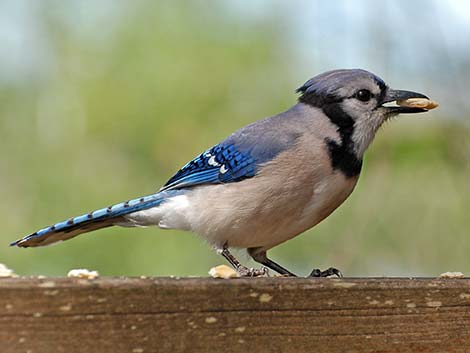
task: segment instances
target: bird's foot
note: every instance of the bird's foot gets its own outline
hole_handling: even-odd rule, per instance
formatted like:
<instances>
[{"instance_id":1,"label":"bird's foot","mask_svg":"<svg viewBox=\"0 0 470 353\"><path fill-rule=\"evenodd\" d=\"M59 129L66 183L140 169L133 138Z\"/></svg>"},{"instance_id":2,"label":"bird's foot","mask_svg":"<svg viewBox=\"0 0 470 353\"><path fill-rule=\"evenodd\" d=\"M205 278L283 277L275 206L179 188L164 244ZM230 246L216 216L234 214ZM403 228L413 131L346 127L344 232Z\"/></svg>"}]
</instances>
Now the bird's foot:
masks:
<instances>
[{"instance_id":1,"label":"bird's foot","mask_svg":"<svg viewBox=\"0 0 470 353\"><path fill-rule=\"evenodd\" d=\"M268 269L264 266L259 269L244 267L246 266L241 266L237 268L237 271L241 278L242 277L267 277L268 275Z\"/></svg>"},{"instance_id":2,"label":"bird's foot","mask_svg":"<svg viewBox=\"0 0 470 353\"><path fill-rule=\"evenodd\" d=\"M319 269L313 269L311 273L308 277L325 277L336 276L339 278L343 277L342 273L337 269L332 267L331 267L326 270L322 271Z\"/></svg>"}]
</instances>

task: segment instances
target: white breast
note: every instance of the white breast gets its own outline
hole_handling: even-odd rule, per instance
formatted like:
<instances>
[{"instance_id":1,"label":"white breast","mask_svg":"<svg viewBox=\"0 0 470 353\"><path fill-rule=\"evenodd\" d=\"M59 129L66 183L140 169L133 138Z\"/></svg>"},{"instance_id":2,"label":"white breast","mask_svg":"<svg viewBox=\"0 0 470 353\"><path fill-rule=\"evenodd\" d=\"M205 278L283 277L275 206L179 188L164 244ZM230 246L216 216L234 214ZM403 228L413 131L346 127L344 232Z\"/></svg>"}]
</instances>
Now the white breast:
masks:
<instances>
[{"instance_id":1,"label":"white breast","mask_svg":"<svg viewBox=\"0 0 470 353\"><path fill-rule=\"evenodd\" d=\"M358 178L345 178L339 171L322 176L314 182L289 186L289 180L283 177L282 187L276 188L268 181L256 181L249 179L236 185L232 184L202 187L187 195L190 205L185 216L192 230L206 238L208 242L218 247L227 244L231 247L245 248L258 247L269 249L292 238L315 225L332 213L348 196L352 191Z\"/></svg>"},{"instance_id":2,"label":"white breast","mask_svg":"<svg viewBox=\"0 0 470 353\"><path fill-rule=\"evenodd\" d=\"M325 218L339 206L343 203L353 190L358 178L345 178L343 174L339 172L335 172L319 181L313 188L313 194L309 203L305 206L300 219L301 222L310 222L314 223L309 228L316 224Z\"/></svg>"}]
</instances>

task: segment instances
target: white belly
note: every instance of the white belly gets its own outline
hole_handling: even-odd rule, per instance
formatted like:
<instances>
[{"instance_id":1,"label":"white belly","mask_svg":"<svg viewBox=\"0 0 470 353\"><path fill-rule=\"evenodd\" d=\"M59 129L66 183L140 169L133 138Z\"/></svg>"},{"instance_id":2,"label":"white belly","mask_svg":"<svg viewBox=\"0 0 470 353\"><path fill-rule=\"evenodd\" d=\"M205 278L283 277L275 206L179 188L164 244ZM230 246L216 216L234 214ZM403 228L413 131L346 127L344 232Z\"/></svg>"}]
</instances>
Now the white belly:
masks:
<instances>
[{"instance_id":1,"label":"white belly","mask_svg":"<svg viewBox=\"0 0 470 353\"><path fill-rule=\"evenodd\" d=\"M315 225L332 213L351 193L358 178L346 179L341 173L334 173L311 186L310 190L298 190L293 194L277 190L266 190L264 197L254 195L247 185L246 190L242 187L232 188L230 184L221 185L216 188L208 186L206 190L201 190L188 195L188 209L184 216L190 226L190 230L201 235L214 245L219 247L225 245L241 248L261 247L267 250L287 240L292 238Z\"/></svg>"}]
</instances>

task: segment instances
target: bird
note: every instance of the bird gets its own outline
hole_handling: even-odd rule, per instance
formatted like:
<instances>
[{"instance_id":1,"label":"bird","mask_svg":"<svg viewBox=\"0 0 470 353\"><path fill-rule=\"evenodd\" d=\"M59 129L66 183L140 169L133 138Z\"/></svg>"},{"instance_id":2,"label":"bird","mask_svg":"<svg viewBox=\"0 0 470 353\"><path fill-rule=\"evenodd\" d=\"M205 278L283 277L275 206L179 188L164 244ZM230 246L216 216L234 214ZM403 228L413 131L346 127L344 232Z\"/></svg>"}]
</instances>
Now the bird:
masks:
<instances>
[{"instance_id":1,"label":"bird","mask_svg":"<svg viewBox=\"0 0 470 353\"><path fill-rule=\"evenodd\" d=\"M268 250L310 229L326 218L345 201L354 189L359 177L365 152L383 123L402 113L423 113L428 109L392 104L396 101L412 98L429 99L423 94L411 91L391 89L381 78L364 69L336 69L316 75L297 89L298 99L294 105L282 113L256 121L238 130L219 143L201 153L178 171L157 192L103 208L45 227L10 244L21 248L42 246L72 238L80 234L112 226L135 227L157 226L162 229L175 229L193 232L201 236L232 265L240 276L254 277L266 274L267 268L286 276L297 276L266 256ZM259 269L245 267L232 253L231 249L245 249L254 260L263 266ZM341 276L341 272L333 267L326 270L313 269L311 277Z\"/></svg>"}]
</instances>

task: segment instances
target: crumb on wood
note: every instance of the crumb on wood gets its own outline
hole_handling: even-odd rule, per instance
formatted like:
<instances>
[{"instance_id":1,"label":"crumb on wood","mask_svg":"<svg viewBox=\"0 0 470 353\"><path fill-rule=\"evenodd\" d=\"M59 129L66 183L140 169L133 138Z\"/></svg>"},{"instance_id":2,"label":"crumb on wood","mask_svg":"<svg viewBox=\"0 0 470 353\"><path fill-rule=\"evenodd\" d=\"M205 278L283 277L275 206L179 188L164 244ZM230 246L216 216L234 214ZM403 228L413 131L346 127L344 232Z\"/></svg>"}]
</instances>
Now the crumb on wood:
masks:
<instances>
[{"instance_id":1,"label":"crumb on wood","mask_svg":"<svg viewBox=\"0 0 470 353\"><path fill-rule=\"evenodd\" d=\"M99 277L99 273L96 271L92 271L85 269L73 269L68 272L67 277L72 278L90 279L94 279L98 277Z\"/></svg>"},{"instance_id":2,"label":"crumb on wood","mask_svg":"<svg viewBox=\"0 0 470 353\"><path fill-rule=\"evenodd\" d=\"M19 276L15 274L13 270L9 268L5 265L0 263L0 277L9 278L13 277L17 277Z\"/></svg>"},{"instance_id":3,"label":"crumb on wood","mask_svg":"<svg viewBox=\"0 0 470 353\"><path fill-rule=\"evenodd\" d=\"M226 279L239 277L239 274L233 269L226 265L220 265L215 267L214 267L209 270L209 275L214 278L221 278Z\"/></svg>"},{"instance_id":4,"label":"crumb on wood","mask_svg":"<svg viewBox=\"0 0 470 353\"><path fill-rule=\"evenodd\" d=\"M439 278L442 278L455 279L458 278L464 278L464 274L461 272L445 272L441 274L440 273Z\"/></svg>"}]
</instances>

